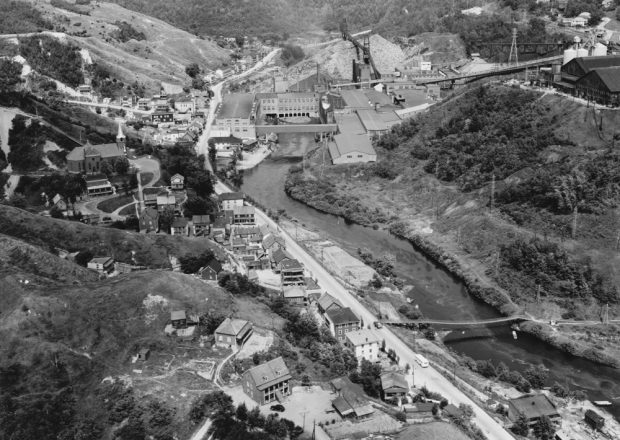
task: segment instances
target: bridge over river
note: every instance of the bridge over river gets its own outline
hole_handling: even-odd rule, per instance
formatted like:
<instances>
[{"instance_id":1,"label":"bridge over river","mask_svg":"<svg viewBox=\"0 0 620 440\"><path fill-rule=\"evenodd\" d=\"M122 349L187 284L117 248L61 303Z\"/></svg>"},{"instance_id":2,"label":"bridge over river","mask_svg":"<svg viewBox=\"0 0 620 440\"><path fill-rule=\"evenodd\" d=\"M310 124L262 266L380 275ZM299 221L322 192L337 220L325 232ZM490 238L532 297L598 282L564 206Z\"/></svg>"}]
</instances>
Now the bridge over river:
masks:
<instances>
[{"instance_id":1,"label":"bridge over river","mask_svg":"<svg viewBox=\"0 0 620 440\"><path fill-rule=\"evenodd\" d=\"M382 320L381 323L391 325L408 327L422 325L432 325L442 327L469 327L486 326L496 324L504 324L514 322L520 322L533 320L531 318L519 315L517 316L503 317L478 320L458 320L454 321L430 319L408 320L392 321L394 320Z\"/></svg>"}]
</instances>

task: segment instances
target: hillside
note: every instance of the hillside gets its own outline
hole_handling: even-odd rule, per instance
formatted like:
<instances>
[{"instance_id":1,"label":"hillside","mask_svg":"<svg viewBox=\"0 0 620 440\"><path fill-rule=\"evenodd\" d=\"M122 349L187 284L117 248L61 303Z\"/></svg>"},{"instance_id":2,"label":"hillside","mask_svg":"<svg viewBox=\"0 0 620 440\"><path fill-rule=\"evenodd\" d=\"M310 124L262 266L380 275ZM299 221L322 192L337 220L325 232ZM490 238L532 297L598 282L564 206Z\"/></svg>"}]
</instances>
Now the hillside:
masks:
<instances>
[{"instance_id":1,"label":"hillside","mask_svg":"<svg viewBox=\"0 0 620 440\"><path fill-rule=\"evenodd\" d=\"M17 281L15 276L0 270L0 282L10 288L11 299L1 298L3 312L0 316L0 349L4 353L0 362L0 396L2 403L0 414L0 437L25 439L88 438L110 438L133 439L136 431L162 439L173 435L188 436L191 426L187 421L188 406L199 393L189 389L209 390L210 384L202 378L175 371L191 368L181 363L172 370L164 370L177 356L189 362L196 357L206 360L215 355L209 350L194 349L189 359L186 350L178 347L175 339L164 335L163 330L171 310L186 309L201 315L212 308L227 310L231 304L230 296L218 288L186 275L169 272L144 272L80 286L69 286L63 283L41 286L35 282L25 285ZM131 358L142 348L151 348L149 364L132 365ZM140 367L148 374L143 378L132 371ZM132 426L133 437L124 426ZM113 378L120 378L116 385Z\"/></svg>"},{"instance_id":2,"label":"hillside","mask_svg":"<svg viewBox=\"0 0 620 440\"><path fill-rule=\"evenodd\" d=\"M327 168L320 179L319 157L315 168L292 169L286 184L288 194L319 209L340 215L358 223L385 228L412 241L465 280L471 292L507 313L525 311L544 320L557 319L600 320L601 306L610 303L610 316L620 315L620 256L617 251L618 211L620 192L616 152L610 149L620 114L604 109L596 112L596 122L592 109L562 97L499 87L472 88L442 103L417 120L405 122L377 141L378 164L354 165L346 173L341 166ZM611 341L592 349L587 334L577 331L564 340L561 333L551 333L555 343L572 352L584 354L593 359L610 361L610 353L620 353L620 348ZM490 209L493 177L495 181L494 209ZM543 326L532 331L539 334L548 332Z\"/></svg>"},{"instance_id":3,"label":"hillside","mask_svg":"<svg viewBox=\"0 0 620 440\"><path fill-rule=\"evenodd\" d=\"M26 211L6 205L0 205L0 230L4 234L20 239L30 244L48 249L52 247L63 249L68 251L89 250L94 256L111 256L117 261L131 263L133 258L136 263L151 268L170 268L170 257L178 257L189 254L198 255L209 249L216 250L215 246L210 240L164 235L146 235L110 228L89 226L78 222L72 222L34 215Z\"/></svg>"},{"instance_id":4,"label":"hillside","mask_svg":"<svg viewBox=\"0 0 620 440\"><path fill-rule=\"evenodd\" d=\"M197 37L165 22L138 12L133 12L111 3L101 2L92 2L88 5L76 7L81 13L72 12L45 2L36 2L32 0L20 0L30 2L41 14L43 19L57 24L55 29L64 31L59 37L65 41L87 51L83 55L86 66L91 62L100 64L110 70L113 76L126 84L140 83L155 91L161 82L181 85L185 83L186 77L184 70L188 64L197 63L203 68L216 69L229 60L229 52L221 48L211 40ZM123 22L129 25L121 33L121 26Z\"/></svg>"}]
</instances>

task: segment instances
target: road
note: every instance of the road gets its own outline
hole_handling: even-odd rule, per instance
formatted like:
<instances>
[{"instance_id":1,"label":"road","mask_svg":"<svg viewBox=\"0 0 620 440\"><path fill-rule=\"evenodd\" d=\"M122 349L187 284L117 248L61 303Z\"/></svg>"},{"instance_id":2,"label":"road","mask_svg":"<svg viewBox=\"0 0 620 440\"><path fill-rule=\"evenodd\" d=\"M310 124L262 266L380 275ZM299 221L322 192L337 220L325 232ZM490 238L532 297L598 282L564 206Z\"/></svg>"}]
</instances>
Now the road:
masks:
<instances>
[{"instance_id":1,"label":"road","mask_svg":"<svg viewBox=\"0 0 620 440\"><path fill-rule=\"evenodd\" d=\"M139 110L135 108L131 107L126 107L118 105L113 104L95 103L86 101L72 100L64 100L64 102L72 104L81 105L91 107L107 108L126 111L127 112L131 112L144 115L148 115L153 113L153 111Z\"/></svg>"},{"instance_id":2,"label":"road","mask_svg":"<svg viewBox=\"0 0 620 440\"><path fill-rule=\"evenodd\" d=\"M456 406L462 403L472 406L476 424L490 440L514 440L513 436L506 431L502 426L433 367L420 368L415 360L415 352L387 328L384 327L375 331L386 341L386 350L393 349L400 359L400 366L408 364L414 368L414 382L417 387L425 386L430 390L440 393ZM316 260L309 254L287 233L262 211L256 208L257 221L274 230L279 230L286 243L286 248L289 253L303 264L308 271L316 278L320 286L340 301L346 307L351 308L367 325L378 320L375 316L362 305L359 301ZM231 191L219 181L216 185L216 192L220 193Z\"/></svg>"},{"instance_id":3,"label":"road","mask_svg":"<svg viewBox=\"0 0 620 440\"><path fill-rule=\"evenodd\" d=\"M208 159L208 140L210 136L212 125L214 119L215 111L222 99L222 89L224 84L229 81L233 81L241 79L259 70L265 66L279 53L281 49L277 48L269 53L259 62L249 69L237 75L234 75L214 85L211 89L214 94L209 107L209 113L206 118L205 127L195 147L197 154L204 154L206 159L205 162L205 168L212 173L213 171L210 161Z\"/></svg>"}]
</instances>

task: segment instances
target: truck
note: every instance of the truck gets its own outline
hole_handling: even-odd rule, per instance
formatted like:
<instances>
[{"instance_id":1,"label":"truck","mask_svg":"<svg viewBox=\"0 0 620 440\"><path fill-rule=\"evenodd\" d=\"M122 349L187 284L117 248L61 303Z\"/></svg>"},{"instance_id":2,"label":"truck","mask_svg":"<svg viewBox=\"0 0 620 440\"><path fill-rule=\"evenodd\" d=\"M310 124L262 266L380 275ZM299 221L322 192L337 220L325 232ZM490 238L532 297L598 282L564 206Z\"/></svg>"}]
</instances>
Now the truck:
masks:
<instances>
[{"instance_id":1,"label":"truck","mask_svg":"<svg viewBox=\"0 0 620 440\"><path fill-rule=\"evenodd\" d=\"M422 355L420 354L416 354L415 357L416 362L423 368L429 367L429 363L427 359Z\"/></svg>"}]
</instances>

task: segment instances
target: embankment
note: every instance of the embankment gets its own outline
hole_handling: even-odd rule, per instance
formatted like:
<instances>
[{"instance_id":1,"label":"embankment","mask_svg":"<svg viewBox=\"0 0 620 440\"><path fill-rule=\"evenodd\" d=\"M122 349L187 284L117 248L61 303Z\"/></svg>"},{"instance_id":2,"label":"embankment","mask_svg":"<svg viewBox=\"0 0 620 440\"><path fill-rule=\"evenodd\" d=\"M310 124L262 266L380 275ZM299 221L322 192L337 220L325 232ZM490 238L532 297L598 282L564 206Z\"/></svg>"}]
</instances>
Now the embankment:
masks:
<instances>
[{"instance_id":1,"label":"embankment","mask_svg":"<svg viewBox=\"0 0 620 440\"><path fill-rule=\"evenodd\" d=\"M513 302L507 294L488 279L482 280L474 274L464 268L465 258L449 252L433 241L432 235L424 236L410 230L404 222L398 221L392 221L391 223L381 222L382 226L392 234L411 243L418 250L431 260L442 267L455 277L464 283L469 294L490 305L504 315L508 316L516 314L520 311L521 307ZM609 355L603 350L592 345L576 342L547 324L534 322L527 322L521 325L521 330L530 334L557 348L573 355L616 368L620 368L620 361ZM369 210L357 201L347 200L346 210L338 203L325 203L325 197L320 197L305 188L301 189L289 180L286 186L286 192L288 196L296 200L322 212L341 216L348 222L355 223L365 226L377 226L378 217L384 217L378 214L374 216L359 215ZM317 189L321 186L314 182Z\"/></svg>"}]
</instances>

